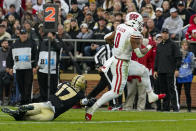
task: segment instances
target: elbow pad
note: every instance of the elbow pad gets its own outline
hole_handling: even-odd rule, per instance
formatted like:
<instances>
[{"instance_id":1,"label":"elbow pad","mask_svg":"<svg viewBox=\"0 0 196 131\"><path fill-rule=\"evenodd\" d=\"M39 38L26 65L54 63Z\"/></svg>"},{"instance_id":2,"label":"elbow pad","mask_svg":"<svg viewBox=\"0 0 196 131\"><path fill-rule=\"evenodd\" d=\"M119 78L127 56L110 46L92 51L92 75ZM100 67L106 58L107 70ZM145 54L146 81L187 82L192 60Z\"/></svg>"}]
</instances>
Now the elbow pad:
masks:
<instances>
[{"instance_id":1,"label":"elbow pad","mask_svg":"<svg viewBox=\"0 0 196 131\"><path fill-rule=\"evenodd\" d=\"M142 54L139 48L135 48L137 49L134 49L134 51L136 54L138 58L144 57L144 56L143 52Z\"/></svg>"}]
</instances>

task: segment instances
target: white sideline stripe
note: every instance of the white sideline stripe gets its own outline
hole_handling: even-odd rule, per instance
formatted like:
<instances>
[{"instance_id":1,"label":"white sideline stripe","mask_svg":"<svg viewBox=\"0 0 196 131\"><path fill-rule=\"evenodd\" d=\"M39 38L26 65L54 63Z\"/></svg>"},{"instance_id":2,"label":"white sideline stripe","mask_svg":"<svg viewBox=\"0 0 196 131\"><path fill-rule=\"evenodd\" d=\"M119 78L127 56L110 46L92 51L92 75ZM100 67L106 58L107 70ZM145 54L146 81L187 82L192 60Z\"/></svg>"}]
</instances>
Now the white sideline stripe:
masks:
<instances>
[{"instance_id":1,"label":"white sideline stripe","mask_svg":"<svg viewBox=\"0 0 196 131\"><path fill-rule=\"evenodd\" d=\"M196 119L182 119L180 120L137 120L133 121L135 120L131 121L130 120L120 121L86 121L88 122L83 121L79 121L75 122L76 121L64 122L59 122L61 121L57 122L53 121L47 122L30 122L32 121L26 122L0 122L0 125L11 124L97 124L112 123L137 123L152 122L171 122L186 121L196 121Z\"/></svg>"}]
</instances>

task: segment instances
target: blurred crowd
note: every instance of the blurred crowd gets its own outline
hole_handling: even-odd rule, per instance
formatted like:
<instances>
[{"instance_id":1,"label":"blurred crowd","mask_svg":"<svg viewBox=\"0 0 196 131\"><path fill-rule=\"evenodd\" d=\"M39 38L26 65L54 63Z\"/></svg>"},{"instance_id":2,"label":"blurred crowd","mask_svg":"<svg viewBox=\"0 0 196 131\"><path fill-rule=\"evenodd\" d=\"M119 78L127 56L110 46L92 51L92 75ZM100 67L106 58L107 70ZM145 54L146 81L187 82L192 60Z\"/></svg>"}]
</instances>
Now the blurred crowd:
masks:
<instances>
[{"instance_id":1,"label":"blurred crowd","mask_svg":"<svg viewBox=\"0 0 196 131\"><path fill-rule=\"evenodd\" d=\"M36 43L42 43L44 38L49 36L53 37L62 43L64 55L70 55L69 52L74 53L75 57L90 56L94 56L104 43L88 42L80 42L77 46L77 52L74 52L73 43L71 42L63 42L62 39L98 39L103 40L105 35L110 32L115 30L118 25L124 22L126 14L129 12L139 12L142 16L144 20L144 28L142 32L144 37L144 45L156 43L160 37L162 28L168 29L169 36L173 41L177 41L179 43L184 40L189 43L193 43L196 42L196 0L0 0L0 33L1 47L0 62L0 72L5 72L6 68L5 58L8 54L6 53L13 40L20 38L20 34L24 32L20 29L24 29L28 35L28 39L32 39ZM52 34L48 34L43 31L43 20L44 16L43 9L43 4L52 3L59 5L58 24L58 32ZM17 103L21 97L17 88L5 88L5 94L1 91L1 100L5 105L9 103ZM73 63L70 61L63 61L60 68L64 71L73 69ZM1 73L3 77L1 78L5 87L10 86L12 77L3 75L6 73ZM95 66L94 62L86 62L82 63L82 67L89 70L94 70L96 66ZM191 50L194 54L196 51L196 47L194 44L190 44ZM16 80L13 85L17 86ZM2 85L0 88L3 90ZM10 92L15 92L11 94Z\"/></svg>"}]
</instances>

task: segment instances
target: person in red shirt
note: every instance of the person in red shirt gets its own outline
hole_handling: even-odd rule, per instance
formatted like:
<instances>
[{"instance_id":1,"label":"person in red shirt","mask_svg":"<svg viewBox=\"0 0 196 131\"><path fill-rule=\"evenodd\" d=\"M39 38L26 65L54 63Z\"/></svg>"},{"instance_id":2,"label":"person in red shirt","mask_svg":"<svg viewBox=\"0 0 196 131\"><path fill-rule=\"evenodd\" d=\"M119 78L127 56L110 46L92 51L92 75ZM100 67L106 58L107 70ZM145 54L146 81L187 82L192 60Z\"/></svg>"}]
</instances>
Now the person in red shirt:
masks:
<instances>
[{"instance_id":1,"label":"person in red shirt","mask_svg":"<svg viewBox=\"0 0 196 131\"><path fill-rule=\"evenodd\" d=\"M188 28L185 37L186 35L186 40L196 41L196 35L194 35L196 32L196 14L195 14L191 16L189 22L190 26Z\"/></svg>"},{"instance_id":2,"label":"person in red shirt","mask_svg":"<svg viewBox=\"0 0 196 131\"><path fill-rule=\"evenodd\" d=\"M136 75L130 75L129 77L128 75L127 86L127 95L125 103L123 107L123 110L132 110L134 108L133 105L137 105L136 109L139 111L143 110L145 109L146 99L146 91L145 86L142 81L140 76ZM135 52L132 52L132 55L131 60L136 61L141 64L145 66L146 68L147 66L147 55L143 56L145 57L139 58L137 57ZM133 103L135 102L135 98L137 95L138 93L138 96L137 103ZM144 44L143 46L142 44L142 48L145 48Z\"/></svg>"}]
</instances>

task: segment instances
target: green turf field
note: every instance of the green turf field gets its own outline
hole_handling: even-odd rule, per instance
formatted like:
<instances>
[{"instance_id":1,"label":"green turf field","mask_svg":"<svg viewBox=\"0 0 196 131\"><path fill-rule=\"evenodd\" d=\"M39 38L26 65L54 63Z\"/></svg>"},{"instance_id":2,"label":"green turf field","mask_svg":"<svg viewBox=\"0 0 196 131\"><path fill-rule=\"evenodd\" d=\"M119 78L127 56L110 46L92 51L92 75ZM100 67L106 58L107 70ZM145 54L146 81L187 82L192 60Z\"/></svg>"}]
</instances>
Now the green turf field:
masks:
<instances>
[{"instance_id":1,"label":"green turf field","mask_svg":"<svg viewBox=\"0 0 196 131\"><path fill-rule=\"evenodd\" d=\"M107 111L103 109L98 110L93 116L93 120L88 122L84 120L84 115L85 113L83 109L73 109L63 114L55 120L47 122L23 121L16 121L11 117L1 112L0 113L0 131L70 131L74 130L79 131L132 131L196 131L196 112L189 113L183 112L176 113L170 112L171 113L165 112L161 112L147 111L143 112L125 111Z\"/></svg>"}]
</instances>

